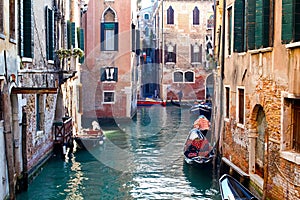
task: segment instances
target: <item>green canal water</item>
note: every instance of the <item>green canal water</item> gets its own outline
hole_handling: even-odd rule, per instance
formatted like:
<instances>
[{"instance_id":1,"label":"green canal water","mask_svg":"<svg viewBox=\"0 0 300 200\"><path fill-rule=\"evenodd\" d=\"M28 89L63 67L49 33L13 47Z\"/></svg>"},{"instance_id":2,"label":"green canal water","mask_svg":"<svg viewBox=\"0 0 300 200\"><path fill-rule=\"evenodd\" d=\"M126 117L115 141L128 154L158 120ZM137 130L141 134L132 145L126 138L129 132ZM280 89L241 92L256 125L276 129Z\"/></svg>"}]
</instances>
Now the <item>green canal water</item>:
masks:
<instances>
[{"instance_id":1,"label":"green canal water","mask_svg":"<svg viewBox=\"0 0 300 200\"><path fill-rule=\"evenodd\" d=\"M187 109L181 109L174 107L151 106L153 107L139 107L136 117L129 121L116 121L116 125L100 122L107 138L101 146L89 151L83 150L76 150L64 160L60 156L51 158L43 167L40 174L30 184L27 191L17 195L17 199L22 200L66 199L109 200L115 199L119 200L142 199L186 199L221 200L217 178L217 173L214 166L202 168L187 165L184 161L182 153L183 145L194 120L198 117L191 115Z\"/></svg>"}]
</instances>

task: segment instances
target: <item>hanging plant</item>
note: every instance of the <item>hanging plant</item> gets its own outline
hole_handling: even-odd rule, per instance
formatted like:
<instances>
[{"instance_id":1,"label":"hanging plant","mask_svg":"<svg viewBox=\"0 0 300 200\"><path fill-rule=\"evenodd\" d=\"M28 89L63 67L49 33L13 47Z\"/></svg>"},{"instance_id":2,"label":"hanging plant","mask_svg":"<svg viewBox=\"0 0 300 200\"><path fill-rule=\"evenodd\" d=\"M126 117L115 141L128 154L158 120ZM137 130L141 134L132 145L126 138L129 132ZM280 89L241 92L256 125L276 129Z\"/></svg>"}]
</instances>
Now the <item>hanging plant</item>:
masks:
<instances>
[{"instance_id":1,"label":"hanging plant","mask_svg":"<svg viewBox=\"0 0 300 200\"><path fill-rule=\"evenodd\" d=\"M66 58L70 57L72 53L70 49L60 49L56 51L56 53L58 56L60 60L64 58Z\"/></svg>"},{"instance_id":2,"label":"hanging plant","mask_svg":"<svg viewBox=\"0 0 300 200\"><path fill-rule=\"evenodd\" d=\"M82 57L84 56L84 51L79 48L74 48L73 51L72 55L76 58L77 57L81 58Z\"/></svg>"}]
</instances>

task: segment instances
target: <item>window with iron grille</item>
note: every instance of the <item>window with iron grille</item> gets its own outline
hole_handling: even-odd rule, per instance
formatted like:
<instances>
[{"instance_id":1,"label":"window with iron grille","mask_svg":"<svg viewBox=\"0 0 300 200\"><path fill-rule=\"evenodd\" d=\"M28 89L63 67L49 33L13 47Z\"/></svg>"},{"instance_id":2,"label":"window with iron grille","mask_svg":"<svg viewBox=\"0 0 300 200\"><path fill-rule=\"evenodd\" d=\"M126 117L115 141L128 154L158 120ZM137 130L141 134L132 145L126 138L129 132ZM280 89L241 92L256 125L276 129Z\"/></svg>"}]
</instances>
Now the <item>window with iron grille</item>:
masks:
<instances>
[{"instance_id":1,"label":"window with iron grille","mask_svg":"<svg viewBox=\"0 0 300 200\"><path fill-rule=\"evenodd\" d=\"M174 45L170 43L166 45L165 46L165 63L169 62L176 63L176 44Z\"/></svg>"},{"instance_id":2,"label":"window with iron grille","mask_svg":"<svg viewBox=\"0 0 300 200\"><path fill-rule=\"evenodd\" d=\"M104 91L103 94L103 103L114 103L115 101L115 92L113 91Z\"/></svg>"},{"instance_id":3,"label":"window with iron grille","mask_svg":"<svg viewBox=\"0 0 300 200\"><path fill-rule=\"evenodd\" d=\"M191 63L201 63L202 61L202 47L201 43L200 45L196 43L197 44L192 45L191 43Z\"/></svg>"}]
</instances>

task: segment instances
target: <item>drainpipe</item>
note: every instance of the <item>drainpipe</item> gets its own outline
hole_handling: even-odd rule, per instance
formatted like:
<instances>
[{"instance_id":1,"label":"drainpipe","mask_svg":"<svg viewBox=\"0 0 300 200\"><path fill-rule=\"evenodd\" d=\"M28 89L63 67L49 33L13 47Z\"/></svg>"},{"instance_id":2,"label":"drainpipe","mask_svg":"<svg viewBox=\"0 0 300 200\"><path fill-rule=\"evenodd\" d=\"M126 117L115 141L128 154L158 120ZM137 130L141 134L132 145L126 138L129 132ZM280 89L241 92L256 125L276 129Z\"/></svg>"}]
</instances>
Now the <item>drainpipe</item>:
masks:
<instances>
[{"instance_id":1,"label":"drainpipe","mask_svg":"<svg viewBox=\"0 0 300 200\"><path fill-rule=\"evenodd\" d=\"M222 145L223 125L223 106L224 84L223 82L224 78L224 73L225 55L225 25L226 19L225 21L226 13L226 0L223 0L223 4L222 23L222 37L221 60L221 66L220 85L220 97L219 102L220 100L219 111L220 115L219 116L219 128L218 132L219 136L219 148L220 154L222 154L222 150L221 145Z\"/></svg>"},{"instance_id":2,"label":"drainpipe","mask_svg":"<svg viewBox=\"0 0 300 200\"><path fill-rule=\"evenodd\" d=\"M6 156L8 173L9 191L9 198L11 199L15 199L15 182L14 177L15 173L14 162L14 158L13 139L13 135L11 129L11 114L12 116L11 109L11 102L8 85L8 81L7 83L8 78L7 76L4 85L3 92L3 102L4 122L4 132L5 148L5 152ZM7 75L7 68L6 51L4 51L4 62L6 74L6 77Z\"/></svg>"}]
</instances>

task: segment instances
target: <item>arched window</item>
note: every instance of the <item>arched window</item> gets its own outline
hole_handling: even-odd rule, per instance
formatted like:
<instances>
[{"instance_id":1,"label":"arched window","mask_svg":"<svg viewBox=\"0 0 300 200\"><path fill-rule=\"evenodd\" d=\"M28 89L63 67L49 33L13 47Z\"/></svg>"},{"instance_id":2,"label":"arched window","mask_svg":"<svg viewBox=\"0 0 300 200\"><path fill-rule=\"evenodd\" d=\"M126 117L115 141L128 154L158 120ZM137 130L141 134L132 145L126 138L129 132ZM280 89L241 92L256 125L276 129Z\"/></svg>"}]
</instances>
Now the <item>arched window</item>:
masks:
<instances>
[{"instance_id":1,"label":"arched window","mask_svg":"<svg viewBox=\"0 0 300 200\"><path fill-rule=\"evenodd\" d=\"M188 71L184 73L185 82L194 82L194 73L192 71Z\"/></svg>"},{"instance_id":2,"label":"arched window","mask_svg":"<svg viewBox=\"0 0 300 200\"><path fill-rule=\"evenodd\" d=\"M193 25L199 25L200 24L199 21L200 21L199 18L199 9L196 7L198 6L196 6L193 11Z\"/></svg>"},{"instance_id":3,"label":"arched window","mask_svg":"<svg viewBox=\"0 0 300 200\"><path fill-rule=\"evenodd\" d=\"M103 17L103 21L101 24L101 50L104 51L117 51L118 49L118 22L116 22L116 15L114 11L110 8L109 8L104 12Z\"/></svg>"},{"instance_id":4,"label":"arched window","mask_svg":"<svg viewBox=\"0 0 300 200\"><path fill-rule=\"evenodd\" d=\"M144 13L144 18L145 20L149 20L149 14L147 12L145 15Z\"/></svg>"},{"instance_id":5,"label":"arched window","mask_svg":"<svg viewBox=\"0 0 300 200\"><path fill-rule=\"evenodd\" d=\"M167 24L174 24L174 11L172 7L170 5L167 11Z\"/></svg>"},{"instance_id":6,"label":"arched window","mask_svg":"<svg viewBox=\"0 0 300 200\"><path fill-rule=\"evenodd\" d=\"M165 63L169 62L176 63L176 43L175 45L170 42L171 43L166 44L165 47Z\"/></svg>"},{"instance_id":7,"label":"arched window","mask_svg":"<svg viewBox=\"0 0 300 200\"><path fill-rule=\"evenodd\" d=\"M175 76L173 78L174 82L183 82L183 72L179 71L175 71L177 72L174 72L173 76Z\"/></svg>"}]
</instances>

